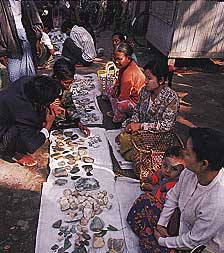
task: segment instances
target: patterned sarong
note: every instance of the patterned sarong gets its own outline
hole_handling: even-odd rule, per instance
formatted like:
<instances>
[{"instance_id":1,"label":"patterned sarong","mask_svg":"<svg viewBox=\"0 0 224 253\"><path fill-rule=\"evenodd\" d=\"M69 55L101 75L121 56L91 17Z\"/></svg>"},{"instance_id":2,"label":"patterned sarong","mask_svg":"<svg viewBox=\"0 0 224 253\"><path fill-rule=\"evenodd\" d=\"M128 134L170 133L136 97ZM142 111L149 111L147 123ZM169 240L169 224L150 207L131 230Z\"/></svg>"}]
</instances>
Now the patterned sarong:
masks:
<instances>
[{"instance_id":1,"label":"patterned sarong","mask_svg":"<svg viewBox=\"0 0 224 253\"><path fill-rule=\"evenodd\" d=\"M162 206L160 202L156 200L154 196L149 192L147 192L140 195L135 201L128 214L127 221L131 227L133 231L139 238L139 244L142 253L175 253L175 250L170 249L160 246L156 240L153 235L153 230L156 226L162 209Z\"/></svg>"}]
</instances>

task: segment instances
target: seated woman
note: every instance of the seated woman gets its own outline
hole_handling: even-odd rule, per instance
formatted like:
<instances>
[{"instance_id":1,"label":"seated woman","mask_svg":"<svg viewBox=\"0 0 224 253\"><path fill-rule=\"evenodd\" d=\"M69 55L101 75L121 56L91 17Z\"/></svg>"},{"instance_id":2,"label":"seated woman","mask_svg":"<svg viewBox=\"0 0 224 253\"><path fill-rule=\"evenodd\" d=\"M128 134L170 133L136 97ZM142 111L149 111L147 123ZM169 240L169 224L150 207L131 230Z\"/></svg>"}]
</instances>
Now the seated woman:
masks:
<instances>
[{"instance_id":1,"label":"seated woman","mask_svg":"<svg viewBox=\"0 0 224 253\"><path fill-rule=\"evenodd\" d=\"M189 132L189 137L187 141L185 156L186 168L181 175L176 185L168 192L163 210L161 214L155 230L154 235L157 240L159 245L168 249L187 248L191 249L201 244L206 246L207 249L216 253L224 253L224 224L223 220L224 208L224 160L223 156L224 144L224 134L216 130L205 128L191 128ZM181 210L180 223L179 236L170 236L167 231L167 225L173 212L177 206Z\"/></svg>"},{"instance_id":2,"label":"seated woman","mask_svg":"<svg viewBox=\"0 0 224 253\"><path fill-rule=\"evenodd\" d=\"M171 252L165 248L158 245L153 235L153 229L156 225L166 197L167 192L175 185L179 178L180 174L184 168L183 154L183 150L181 147L173 146L166 151L164 157L163 163L160 170L155 173L148 176L145 180L145 190L148 190L148 192L141 194L134 203L129 212L127 218L127 220L133 231L139 238L139 243L142 253L167 252Z\"/></svg>"},{"instance_id":3,"label":"seated woman","mask_svg":"<svg viewBox=\"0 0 224 253\"><path fill-rule=\"evenodd\" d=\"M127 39L125 35L119 32L115 32L112 36L112 41L114 50L121 42L126 43L130 44L129 45L133 50L134 52L134 42L132 41L127 41ZM132 59L137 63L138 63L136 54L133 52L131 56Z\"/></svg>"},{"instance_id":4,"label":"seated woman","mask_svg":"<svg viewBox=\"0 0 224 253\"><path fill-rule=\"evenodd\" d=\"M132 116L130 120L125 123L125 131L129 133L134 132L140 130L146 130L159 132L164 131L169 131L174 128L176 120L177 115L179 110L179 100L178 96L175 91L170 88L166 85L166 80L168 73L168 66L166 60L150 60L144 68L145 80L145 87L143 87L141 91L139 100L135 108Z\"/></svg>"},{"instance_id":5,"label":"seated woman","mask_svg":"<svg viewBox=\"0 0 224 253\"><path fill-rule=\"evenodd\" d=\"M145 83L145 79L144 75L133 59L131 57L133 51L127 43L120 43L116 48L114 52L114 58L115 64L119 71L118 79L114 87L107 90L107 92L113 111L113 122L123 122L128 115L132 114L135 107L137 103L141 89Z\"/></svg>"},{"instance_id":6,"label":"seated woman","mask_svg":"<svg viewBox=\"0 0 224 253\"><path fill-rule=\"evenodd\" d=\"M34 77L23 77L19 79L6 89L0 92L0 154L2 158L10 159L18 152L23 154L21 159L15 159L19 164L31 166L36 164L36 163L31 156L27 156L28 153L33 153L43 144L49 136L49 131L55 118L55 112L48 107L59 95L61 91L61 88L58 82L47 76L36 76Z\"/></svg>"}]
</instances>

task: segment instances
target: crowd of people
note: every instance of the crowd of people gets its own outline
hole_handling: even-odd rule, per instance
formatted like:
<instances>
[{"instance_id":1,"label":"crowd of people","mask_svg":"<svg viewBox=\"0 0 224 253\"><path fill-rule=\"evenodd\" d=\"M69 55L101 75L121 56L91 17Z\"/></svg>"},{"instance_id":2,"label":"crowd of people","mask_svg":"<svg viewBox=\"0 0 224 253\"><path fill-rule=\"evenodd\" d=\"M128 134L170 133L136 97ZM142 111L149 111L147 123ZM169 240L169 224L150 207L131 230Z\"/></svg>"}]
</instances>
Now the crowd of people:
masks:
<instances>
[{"instance_id":1,"label":"crowd of people","mask_svg":"<svg viewBox=\"0 0 224 253\"><path fill-rule=\"evenodd\" d=\"M80 119L73 117L75 109L71 96L71 86L74 79L76 67L82 66L89 67L94 62L96 55L96 41L91 27L85 14L81 14L80 23L75 23L71 20L64 20L61 27L62 33L66 33L67 37L63 45L62 56L54 63L52 76L36 75L37 66L44 65L49 57L43 58L43 44L48 48L51 56L55 53L37 9L33 1L0 0L0 62L6 66L8 70L10 85L0 93L0 157L8 161L12 160L24 165L33 167L36 163L30 155L43 145L48 138L50 130L59 127L58 122L62 118L64 122L71 123L73 127L78 127L87 136L91 134L89 128L81 123ZM223 156L224 144L224 133L208 128L196 127L190 129L185 149L175 146L169 147L165 152L160 170L142 179L145 192L136 199L127 216L127 221L133 231L139 238L139 245L142 253L173 252L184 249L189 250L201 244L216 253L224 252L224 189L224 160ZM152 132L156 133L174 131L177 116L180 108L178 95L170 86L170 73L166 58L149 59L148 63L141 70L133 50L133 44L121 33L117 31L112 35L113 55L113 60L118 72L115 82L105 90L112 109L106 114L112 118L114 123L122 123L124 132L130 134L140 131ZM174 213L178 213L175 220L178 224L177 230L173 234L170 223ZM122 139L117 141L122 145Z\"/></svg>"}]
</instances>

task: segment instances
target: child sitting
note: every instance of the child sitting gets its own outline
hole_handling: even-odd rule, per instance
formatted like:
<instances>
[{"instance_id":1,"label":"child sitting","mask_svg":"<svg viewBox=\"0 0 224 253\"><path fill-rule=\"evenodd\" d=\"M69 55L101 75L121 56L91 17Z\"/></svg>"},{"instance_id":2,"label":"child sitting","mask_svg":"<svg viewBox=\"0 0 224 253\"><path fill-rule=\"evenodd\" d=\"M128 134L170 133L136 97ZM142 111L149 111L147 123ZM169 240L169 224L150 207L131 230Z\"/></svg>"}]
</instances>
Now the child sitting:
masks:
<instances>
[{"instance_id":1,"label":"child sitting","mask_svg":"<svg viewBox=\"0 0 224 253\"><path fill-rule=\"evenodd\" d=\"M158 201L162 204L164 203L166 197L166 193L175 185L179 178L179 176L184 167L183 162L183 152L182 148L177 146L173 146L166 151L164 155L163 162L160 170L152 174L150 174L145 178L141 179L142 183L141 185L141 189L145 191L151 191Z\"/></svg>"},{"instance_id":2,"label":"child sitting","mask_svg":"<svg viewBox=\"0 0 224 253\"><path fill-rule=\"evenodd\" d=\"M128 214L127 219L128 224L130 225L133 231L139 238L139 244L142 253L151 252L151 253L158 252L171 252L169 249L159 246L156 240L153 235L153 229L156 225L166 197L167 192L175 185L178 180L180 174L185 166L183 158L183 149L180 147L174 146L165 151L163 162L160 170L144 179L143 180L142 188L148 191L140 195L135 201Z\"/></svg>"}]
</instances>

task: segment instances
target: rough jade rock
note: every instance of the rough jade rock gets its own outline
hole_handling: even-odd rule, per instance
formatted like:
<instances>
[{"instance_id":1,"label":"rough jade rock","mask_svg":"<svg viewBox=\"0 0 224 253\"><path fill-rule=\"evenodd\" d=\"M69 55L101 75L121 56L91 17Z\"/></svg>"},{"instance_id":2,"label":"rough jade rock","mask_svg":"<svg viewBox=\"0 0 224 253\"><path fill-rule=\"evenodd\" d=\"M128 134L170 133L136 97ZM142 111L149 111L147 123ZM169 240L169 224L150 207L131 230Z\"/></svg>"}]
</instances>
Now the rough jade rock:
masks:
<instances>
[{"instance_id":1,"label":"rough jade rock","mask_svg":"<svg viewBox=\"0 0 224 253\"><path fill-rule=\"evenodd\" d=\"M89 234L85 233L83 233L82 236L85 240L90 240L91 238L91 236Z\"/></svg>"},{"instance_id":2,"label":"rough jade rock","mask_svg":"<svg viewBox=\"0 0 224 253\"><path fill-rule=\"evenodd\" d=\"M76 180L80 178L82 176L71 176L72 181L73 180Z\"/></svg>"},{"instance_id":3,"label":"rough jade rock","mask_svg":"<svg viewBox=\"0 0 224 253\"><path fill-rule=\"evenodd\" d=\"M64 242L64 250L66 250L72 246L72 244L68 238L66 238Z\"/></svg>"},{"instance_id":4,"label":"rough jade rock","mask_svg":"<svg viewBox=\"0 0 224 253\"><path fill-rule=\"evenodd\" d=\"M98 249L99 248L103 248L105 244L103 237L97 236L99 235L94 234L93 237L93 243L92 244L93 248Z\"/></svg>"},{"instance_id":5,"label":"rough jade rock","mask_svg":"<svg viewBox=\"0 0 224 253\"><path fill-rule=\"evenodd\" d=\"M89 191L96 190L100 188L100 185L98 181L94 178L81 178L77 180L74 183L74 185L77 191Z\"/></svg>"},{"instance_id":6,"label":"rough jade rock","mask_svg":"<svg viewBox=\"0 0 224 253\"><path fill-rule=\"evenodd\" d=\"M94 163L94 158L87 156L83 156L82 158L83 162L88 163Z\"/></svg>"},{"instance_id":7,"label":"rough jade rock","mask_svg":"<svg viewBox=\"0 0 224 253\"><path fill-rule=\"evenodd\" d=\"M51 250L55 251L60 247L56 244L52 246L51 249Z\"/></svg>"},{"instance_id":8,"label":"rough jade rock","mask_svg":"<svg viewBox=\"0 0 224 253\"><path fill-rule=\"evenodd\" d=\"M72 174L74 174L80 171L81 170L77 167L73 167L75 168L71 168L73 169L69 172Z\"/></svg>"},{"instance_id":9,"label":"rough jade rock","mask_svg":"<svg viewBox=\"0 0 224 253\"><path fill-rule=\"evenodd\" d=\"M62 167L60 168L59 166L57 169L56 167L53 171L53 175L56 177L67 177L68 175L68 173L66 169Z\"/></svg>"},{"instance_id":10,"label":"rough jade rock","mask_svg":"<svg viewBox=\"0 0 224 253\"><path fill-rule=\"evenodd\" d=\"M66 179L62 179L58 178L60 179L55 180L55 185L62 186L63 186L69 181Z\"/></svg>"},{"instance_id":11,"label":"rough jade rock","mask_svg":"<svg viewBox=\"0 0 224 253\"><path fill-rule=\"evenodd\" d=\"M59 248L57 253L64 253L65 252L63 247Z\"/></svg>"},{"instance_id":12,"label":"rough jade rock","mask_svg":"<svg viewBox=\"0 0 224 253\"><path fill-rule=\"evenodd\" d=\"M103 229L105 225L104 221L97 216L95 216L90 225L90 229L94 232L99 232Z\"/></svg>"},{"instance_id":13,"label":"rough jade rock","mask_svg":"<svg viewBox=\"0 0 224 253\"><path fill-rule=\"evenodd\" d=\"M52 224L52 227L57 229L61 227L62 222L61 218L60 220L58 220Z\"/></svg>"},{"instance_id":14,"label":"rough jade rock","mask_svg":"<svg viewBox=\"0 0 224 253\"><path fill-rule=\"evenodd\" d=\"M124 241L123 239L119 239L109 238L107 243L108 245L109 251L107 252L112 253L112 252L115 253L123 253L124 251Z\"/></svg>"},{"instance_id":15,"label":"rough jade rock","mask_svg":"<svg viewBox=\"0 0 224 253\"><path fill-rule=\"evenodd\" d=\"M73 131L65 131L64 134L66 137L71 137L73 135Z\"/></svg>"},{"instance_id":16,"label":"rough jade rock","mask_svg":"<svg viewBox=\"0 0 224 253\"><path fill-rule=\"evenodd\" d=\"M77 134L73 134L71 137L72 140L75 140L79 138L79 135Z\"/></svg>"}]
</instances>

